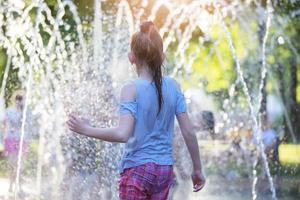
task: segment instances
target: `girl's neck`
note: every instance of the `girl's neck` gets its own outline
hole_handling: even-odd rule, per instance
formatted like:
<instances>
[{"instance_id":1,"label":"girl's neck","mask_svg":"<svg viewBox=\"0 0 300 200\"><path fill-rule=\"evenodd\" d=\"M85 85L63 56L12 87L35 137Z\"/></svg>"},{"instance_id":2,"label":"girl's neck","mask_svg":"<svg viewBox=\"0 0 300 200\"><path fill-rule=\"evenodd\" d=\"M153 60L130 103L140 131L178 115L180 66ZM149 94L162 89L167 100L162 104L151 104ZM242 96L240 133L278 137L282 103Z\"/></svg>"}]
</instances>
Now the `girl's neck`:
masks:
<instances>
[{"instance_id":1,"label":"girl's neck","mask_svg":"<svg viewBox=\"0 0 300 200\"><path fill-rule=\"evenodd\" d=\"M147 80L151 82L153 79L153 78L149 69L147 65L139 65L141 66L137 66L136 69L138 77L141 79Z\"/></svg>"}]
</instances>

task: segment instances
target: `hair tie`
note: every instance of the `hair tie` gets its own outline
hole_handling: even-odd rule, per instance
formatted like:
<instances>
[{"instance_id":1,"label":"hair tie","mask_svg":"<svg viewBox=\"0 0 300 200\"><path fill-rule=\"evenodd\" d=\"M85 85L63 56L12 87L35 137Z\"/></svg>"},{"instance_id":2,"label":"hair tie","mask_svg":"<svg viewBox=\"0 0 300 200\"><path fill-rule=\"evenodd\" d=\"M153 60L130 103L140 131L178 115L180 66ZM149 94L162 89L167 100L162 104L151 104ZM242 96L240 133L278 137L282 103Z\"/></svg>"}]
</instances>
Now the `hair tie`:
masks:
<instances>
[{"instance_id":1,"label":"hair tie","mask_svg":"<svg viewBox=\"0 0 300 200\"><path fill-rule=\"evenodd\" d=\"M143 23L140 25L140 31L144 33L148 33L151 27L154 27L154 23L151 21L147 21Z\"/></svg>"}]
</instances>

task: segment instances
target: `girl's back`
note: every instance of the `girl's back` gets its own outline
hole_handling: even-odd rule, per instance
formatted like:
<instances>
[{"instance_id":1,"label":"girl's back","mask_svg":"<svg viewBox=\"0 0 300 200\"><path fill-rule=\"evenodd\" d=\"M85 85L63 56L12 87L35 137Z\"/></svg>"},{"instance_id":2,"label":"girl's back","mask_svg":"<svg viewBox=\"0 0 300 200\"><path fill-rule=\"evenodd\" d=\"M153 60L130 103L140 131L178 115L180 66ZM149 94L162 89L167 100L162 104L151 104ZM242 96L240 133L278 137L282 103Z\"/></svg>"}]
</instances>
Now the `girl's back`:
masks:
<instances>
[{"instance_id":1,"label":"girl's back","mask_svg":"<svg viewBox=\"0 0 300 200\"><path fill-rule=\"evenodd\" d=\"M186 112L186 107L185 100L176 83L172 78L167 77L163 77L162 82L163 103L160 111L158 115L159 108L156 89L154 83L147 80L140 79L136 79L133 83L136 89L136 97L135 101L125 102L120 102L120 114L126 114L131 113L135 119L135 127L132 135L126 144L122 162L121 165L121 172L125 169L149 162L153 162L157 164L166 165L173 165L172 150L172 146L175 114Z\"/></svg>"}]
</instances>

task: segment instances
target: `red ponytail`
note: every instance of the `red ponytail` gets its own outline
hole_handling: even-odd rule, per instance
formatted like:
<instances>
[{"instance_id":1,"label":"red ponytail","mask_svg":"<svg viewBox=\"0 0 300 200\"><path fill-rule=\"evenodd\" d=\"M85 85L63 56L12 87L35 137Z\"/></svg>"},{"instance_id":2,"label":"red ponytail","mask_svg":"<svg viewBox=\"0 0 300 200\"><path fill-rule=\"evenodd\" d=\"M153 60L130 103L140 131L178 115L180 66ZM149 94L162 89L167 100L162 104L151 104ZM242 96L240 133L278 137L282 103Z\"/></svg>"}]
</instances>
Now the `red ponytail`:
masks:
<instances>
[{"instance_id":1,"label":"red ponytail","mask_svg":"<svg viewBox=\"0 0 300 200\"><path fill-rule=\"evenodd\" d=\"M163 42L161 37L156 29L154 25L151 21L148 21L143 23L140 27L140 31L136 33L132 36L131 45L131 49L138 59L146 62L148 66L154 81L156 88L158 96L159 109L157 115L161 110L163 102L162 87L162 68L163 60L162 56L163 48Z\"/></svg>"}]
</instances>

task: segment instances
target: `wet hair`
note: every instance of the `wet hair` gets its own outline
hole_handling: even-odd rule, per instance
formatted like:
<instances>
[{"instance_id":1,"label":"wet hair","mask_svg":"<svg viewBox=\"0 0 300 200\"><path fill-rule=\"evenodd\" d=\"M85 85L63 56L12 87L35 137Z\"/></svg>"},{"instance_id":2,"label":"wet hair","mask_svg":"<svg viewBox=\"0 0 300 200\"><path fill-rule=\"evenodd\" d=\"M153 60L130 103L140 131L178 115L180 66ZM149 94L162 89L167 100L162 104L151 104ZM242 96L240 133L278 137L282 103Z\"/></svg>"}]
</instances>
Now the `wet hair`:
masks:
<instances>
[{"instance_id":1,"label":"wet hair","mask_svg":"<svg viewBox=\"0 0 300 200\"><path fill-rule=\"evenodd\" d=\"M163 60L162 56L163 48L163 42L161 37L156 29L154 24L150 21L142 23L140 27L140 31L136 32L132 37L131 42L131 49L135 56L141 61L146 62L153 78L153 82L155 83L158 99L158 103L159 107L157 115L160 113L163 104L162 85L162 68Z\"/></svg>"}]
</instances>

